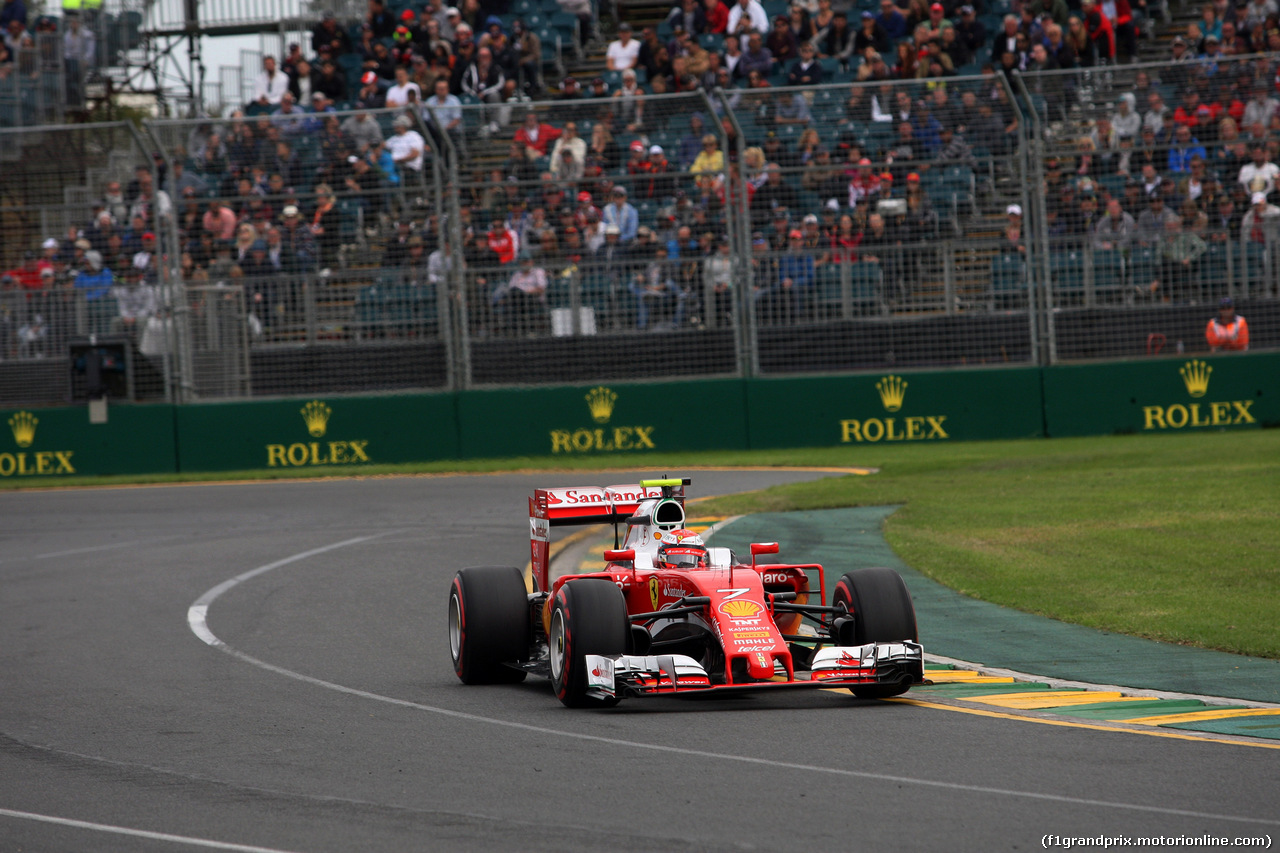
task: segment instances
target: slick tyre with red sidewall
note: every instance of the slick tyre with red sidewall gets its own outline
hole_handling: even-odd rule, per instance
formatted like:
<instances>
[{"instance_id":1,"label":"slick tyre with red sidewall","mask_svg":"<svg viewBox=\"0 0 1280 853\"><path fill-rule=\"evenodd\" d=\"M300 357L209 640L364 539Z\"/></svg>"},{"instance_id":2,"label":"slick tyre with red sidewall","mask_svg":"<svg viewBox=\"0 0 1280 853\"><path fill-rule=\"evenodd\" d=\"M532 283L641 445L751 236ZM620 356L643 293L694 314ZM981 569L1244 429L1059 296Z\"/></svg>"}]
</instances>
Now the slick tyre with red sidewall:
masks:
<instances>
[{"instance_id":1,"label":"slick tyre with red sidewall","mask_svg":"<svg viewBox=\"0 0 1280 853\"><path fill-rule=\"evenodd\" d=\"M565 582L555 594L549 623L548 640L552 681L557 697L568 707L606 707L617 703L617 699L600 699L586 696L587 672L586 655L616 656L625 652L629 628L625 599L617 586L609 580L586 578Z\"/></svg>"},{"instance_id":2,"label":"slick tyre with red sidewall","mask_svg":"<svg viewBox=\"0 0 1280 853\"><path fill-rule=\"evenodd\" d=\"M836 584L833 596L833 604L843 603L854 618L853 643L857 645L886 642L918 641L918 629L911 596L902 578L895 570L885 567L872 567L845 573ZM905 679L901 682L887 683L850 688L858 698L885 698L907 692L911 682Z\"/></svg>"},{"instance_id":3,"label":"slick tyre with red sidewall","mask_svg":"<svg viewBox=\"0 0 1280 853\"><path fill-rule=\"evenodd\" d=\"M456 674L466 684L516 683L525 679L527 673L504 664L523 659L527 657L531 633L531 612L522 571L513 567L472 567L460 570L455 576L451 587L448 606L448 625L451 654Z\"/></svg>"}]
</instances>

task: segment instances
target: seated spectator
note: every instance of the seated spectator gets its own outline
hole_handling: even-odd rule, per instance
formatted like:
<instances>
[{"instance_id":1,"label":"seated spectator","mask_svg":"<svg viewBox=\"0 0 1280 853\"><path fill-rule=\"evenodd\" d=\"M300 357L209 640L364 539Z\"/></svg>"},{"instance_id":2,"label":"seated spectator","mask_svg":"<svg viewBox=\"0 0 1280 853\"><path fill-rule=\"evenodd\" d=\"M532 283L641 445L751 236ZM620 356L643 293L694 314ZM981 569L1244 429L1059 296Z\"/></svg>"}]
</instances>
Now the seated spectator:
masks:
<instances>
[{"instance_id":1,"label":"seated spectator","mask_svg":"<svg viewBox=\"0 0 1280 853\"><path fill-rule=\"evenodd\" d=\"M632 29L630 24L624 21L619 25L617 30L618 38L606 47L606 67L612 71L623 71L633 68L637 63L640 51L640 43L632 38Z\"/></svg>"},{"instance_id":2,"label":"seated spectator","mask_svg":"<svg viewBox=\"0 0 1280 853\"><path fill-rule=\"evenodd\" d=\"M726 33L744 40L752 33L760 34L762 39L769 29L769 23L768 16L763 7L757 0L736 0L730 10L726 26Z\"/></svg>"},{"instance_id":3,"label":"seated spectator","mask_svg":"<svg viewBox=\"0 0 1280 853\"><path fill-rule=\"evenodd\" d=\"M1239 169L1237 180L1250 194L1261 192L1267 196L1275 189L1277 176L1280 176L1280 167L1267 159L1267 150L1263 141L1259 140L1251 144L1249 150L1251 161Z\"/></svg>"},{"instance_id":4,"label":"seated spectator","mask_svg":"<svg viewBox=\"0 0 1280 853\"><path fill-rule=\"evenodd\" d=\"M641 271L636 273L629 286L630 291L636 300L636 327L641 330L658 327L653 321L655 317L677 328L682 324L687 295L677 283L675 266L668 258L668 247L662 243L654 243L648 250L654 254ZM642 248L636 251L647 251Z\"/></svg>"},{"instance_id":5,"label":"seated spectator","mask_svg":"<svg viewBox=\"0 0 1280 853\"><path fill-rule=\"evenodd\" d=\"M806 41L801 44L799 51L799 58L792 64L788 78L788 86L811 86L821 84L824 79L824 69L817 59L815 47L811 42Z\"/></svg>"},{"instance_id":6,"label":"seated spectator","mask_svg":"<svg viewBox=\"0 0 1280 853\"><path fill-rule=\"evenodd\" d=\"M1190 165L1193 158L1199 158L1202 162L1207 156L1205 149L1193 135L1189 126L1180 123L1175 132L1175 141L1169 152L1168 159L1168 172L1175 174L1186 174L1190 172Z\"/></svg>"},{"instance_id":7,"label":"seated spectator","mask_svg":"<svg viewBox=\"0 0 1280 853\"><path fill-rule=\"evenodd\" d=\"M619 229L619 240L624 247L630 245L636 238L639 226L638 217L638 210L627 201L628 193L626 188L621 186L614 186L611 191L611 202L603 209L602 218L606 231L610 227L615 227Z\"/></svg>"},{"instance_id":8,"label":"seated spectator","mask_svg":"<svg viewBox=\"0 0 1280 853\"><path fill-rule=\"evenodd\" d=\"M863 28L856 33L851 29L845 12L835 12L829 25L820 28L814 41L818 48L819 58L830 58L839 60L843 68L848 68L852 57L863 52L857 46L857 40L866 30L866 20L870 20L872 25L871 31L873 35L878 34L886 46L890 43L888 37L875 21L871 12L864 12ZM822 3L829 5L829 0L821 0Z\"/></svg>"},{"instance_id":9,"label":"seated spectator","mask_svg":"<svg viewBox=\"0 0 1280 853\"><path fill-rule=\"evenodd\" d=\"M758 33L752 33L747 40L747 47L737 65L738 74L743 77L748 77L752 72L756 72L762 77L768 77L772 72L774 58L769 49L765 47L763 37Z\"/></svg>"},{"instance_id":10,"label":"seated spectator","mask_svg":"<svg viewBox=\"0 0 1280 853\"><path fill-rule=\"evenodd\" d=\"M778 258L777 279L764 298L766 302L762 314L776 324L790 324L806 318L816 283L816 263L811 251L804 247L804 236L802 230L794 229L788 233L788 250Z\"/></svg>"},{"instance_id":11,"label":"seated spectator","mask_svg":"<svg viewBox=\"0 0 1280 853\"><path fill-rule=\"evenodd\" d=\"M906 17L893 0L880 0L880 14L875 19L877 24L885 33L889 40L895 42L907 36L909 32L909 25ZM985 38L979 45L985 44Z\"/></svg>"},{"instance_id":12,"label":"seated spectator","mask_svg":"<svg viewBox=\"0 0 1280 853\"><path fill-rule=\"evenodd\" d=\"M550 124L540 122L537 113L531 110L526 115L522 127L515 132L514 141L523 145L525 155L530 161L549 156L551 145L561 136L561 131Z\"/></svg>"},{"instance_id":13,"label":"seated spectator","mask_svg":"<svg viewBox=\"0 0 1280 853\"><path fill-rule=\"evenodd\" d=\"M1266 193L1256 192L1251 195L1251 207L1244 215L1241 221L1240 228L1242 238L1254 244L1268 244L1275 234L1280 214L1280 207L1268 203Z\"/></svg>"},{"instance_id":14,"label":"seated spectator","mask_svg":"<svg viewBox=\"0 0 1280 853\"><path fill-rule=\"evenodd\" d=\"M290 82L287 74L277 68L275 57L268 55L263 58L263 70L255 82L254 97L254 103L263 108L278 107L288 91Z\"/></svg>"},{"instance_id":15,"label":"seated spectator","mask_svg":"<svg viewBox=\"0 0 1280 853\"><path fill-rule=\"evenodd\" d=\"M511 275L507 282L496 289L493 296L493 307L500 321L501 329L511 336L534 336L545 331L547 322L546 311L546 291L548 284L546 270L535 264L533 256L526 250L520 254L518 267Z\"/></svg>"},{"instance_id":16,"label":"seated spectator","mask_svg":"<svg viewBox=\"0 0 1280 853\"><path fill-rule=\"evenodd\" d=\"M703 195L714 194L723 183L723 175L725 167L724 153L720 150L716 135L708 133L702 137L702 148L689 170L695 177L695 183Z\"/></svg>"},{"instance_id":17,"label":"seated spectator","mask_svg":"<svg viewBox=\"0 0 1280 853\"><path fill-rule=\"evenodd\" d=\"M1128 250L1136 228L1136 224L1132 216L1123 210L1121 199L1113 198L1108 201L1105 215L1098 219L1093 232L1093 244L1095 249L1104 250Z\"/></svg>"},{"instance_id":18,"label":"seated spectator","mask_svg":"<svg viewBox=\"0 0 1280 853\"><path fill-rule=\"evenodd\" d=\"M101 254L95 250L89 249L83 252L79 269L75 277L74 284L75 288L82 293L86 301L95 301L109 295L114 283L113 271L104 267Z\"/></svg>"}]
</instances>

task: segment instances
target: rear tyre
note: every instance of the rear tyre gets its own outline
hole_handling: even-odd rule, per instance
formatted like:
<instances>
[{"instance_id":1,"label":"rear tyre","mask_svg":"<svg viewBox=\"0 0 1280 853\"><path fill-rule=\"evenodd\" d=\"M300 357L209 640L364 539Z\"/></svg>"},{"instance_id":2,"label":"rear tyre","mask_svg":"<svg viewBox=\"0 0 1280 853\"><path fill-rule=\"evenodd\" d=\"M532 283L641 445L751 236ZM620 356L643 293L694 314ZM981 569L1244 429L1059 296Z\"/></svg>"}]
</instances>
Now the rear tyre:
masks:
<instances>
[{"instance_id":1,"label":"rear tyre","mask_svg":"<svg viewBox=\"0 0 1280 853\"><path fill-rule=\"evenodd\" d=\"M585 578L566 582L557 591L553 601L548 633L549 655L552 681L557 697L568 707L608 707L618 703L617 697L605 700L587 696L587 672L586 655L615 656L625 652L630 626L623 594L613 582L602 579Z\"/></svg>"},{"instance_id":2,"label":"rear tyre","mask_svg":"<svg viewBox=\"0 0 1280 853\"><path fill-rule=\"evenodd\" d=\"M843 603L854 618L852 641L855 645L882 642L918 641L917 624L911 597L900 575L892 569L884 567L872 567L845 573L836 584L832 604ZM905 676L901 681L850 688L856 697L867 699L879 699L899 695L911 687L911 679Z\"/></svg>"},{"instance_id":3,"label":"rear tyre","mask_svg":"<svg viewBox=\"0 0 1280 853\"><path fill-rule=\"evenodd\" d=\"M523 573L515 567L472 567L460 570L453 579L448 604L448 629L451 654L456 674L466 684L516 683L524 680L527 673L503 664L524 659L527 655L531 629L531 614Z\"/></svg>"}]
</instances>

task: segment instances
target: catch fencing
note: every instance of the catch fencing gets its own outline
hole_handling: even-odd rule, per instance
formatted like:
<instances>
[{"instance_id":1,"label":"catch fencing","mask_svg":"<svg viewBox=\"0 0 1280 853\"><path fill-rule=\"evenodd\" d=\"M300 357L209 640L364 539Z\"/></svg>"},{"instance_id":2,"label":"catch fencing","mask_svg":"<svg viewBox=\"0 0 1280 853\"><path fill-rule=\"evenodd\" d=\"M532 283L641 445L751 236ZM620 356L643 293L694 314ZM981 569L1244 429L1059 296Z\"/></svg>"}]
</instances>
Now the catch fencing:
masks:
<instances>
[{"instance_id":1,"label":"catch fencing","mask_svg":"<svg viewBox=\"0 0 1280 853\"><path fill-rule=\"evenodd\" d=\"M1196 218L1184 228L1203 243L1137 228L1113 240L1098 236L1097 219L1114 197L1126 211L1148 206L1131 142L1086 143L1123 93L1142 92L1167 66L1119 66L1101 70L790 87L786 85L656 94L613 73L587 87L607 94L533 102L518 93L402 109L218 117L1 131L6 227L0 267L20 271L24 255L53 238L54 291L5 289L0 398L19 404L62 401L76 392L72 337L122 336L131 348L134 397L180 401L367 391L442 390L599 381L799 375L983 365L1040 365L1179 350L1205 352L1203 325L1220 296L1235 296L1255 326L1254 348L1278 346L1276 219L1245 228L1236 196L1233 219ZM99 302L75 282L84 265L74 246L82 236L101 244L122 290ZM63 317L32 345L29 319L40 300L53 300L44 321ZM137 181L162 188L134 224ZM1177 143L1160 143L1142 156L1169 158ZM1180 176L1172 181L1180 201L1189 195ZM1199 192L1217 193L1207 173Z\"/></svg>"}]
</instances>

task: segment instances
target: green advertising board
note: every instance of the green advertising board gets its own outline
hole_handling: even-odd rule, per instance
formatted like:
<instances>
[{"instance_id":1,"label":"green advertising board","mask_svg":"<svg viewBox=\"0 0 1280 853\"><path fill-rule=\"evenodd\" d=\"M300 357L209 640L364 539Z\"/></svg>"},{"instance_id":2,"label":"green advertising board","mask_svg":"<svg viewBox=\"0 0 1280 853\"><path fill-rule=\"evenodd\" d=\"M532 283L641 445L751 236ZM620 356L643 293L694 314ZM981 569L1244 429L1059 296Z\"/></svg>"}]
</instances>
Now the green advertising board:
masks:
<instances>
[{"instance_id":1,"label":"green advertising board","mask_svg":"<svg viewBox=\"0 0 1280 853\"><path fill-rule=\"evenodd\" d=\"M0 438L0 479L50 478L85 475L172 473L176 470L174 410L169 404L139 405L120 404L109 406L105 423L90 424L88 406L76 406L0 411L0 420L7 428Z\"/></svg>"},{"instance_id":2,"label":"green advertising board","mask_svg":"<svg viewBox=\"0 0 1280 853\"><path fill-rule=\"evenodd\" d=\"M1041 373L1035 367L946 372L907 372L864 375L751 380L747 384L748 431L751 448L771 448L1031 437L1043 436Z\"/></svg>"},{"instance_id":3,"label":"green advertising board","mask_svg":"<svg viewBox=\"0 0 1280 853\"><path fill-rule=\"evenodd\" d=\"M327 397L264 401L183 405L177 409L179 471L204 471L301 468L423 461L458 457L455 396L451 394L360 397Z\"/></svg>"},{"instance_id":4,"label":"green advertising board","mask_svg":"<svg viewBox=\"0 0 1280 853\"><path fill-rule=\"evenodd\" d=\"M1123 433L1177 432L1190 430L1251 428L1280 424L1280 353L1161 358L1144 361L1050 367L1044 369L1046 429L1049 436L1058 437Z\"/></svg>"},{"instance_id":5,"label":"green advertising board","mask_svg":"<svg viewBox=\"0 0 1280 853\"><path fill-rule=\"evenodd\" d=\"M746 448L744 389L742 380L711 380L686 382L591 385L511 390L477 391L458 394L460 451L464 457L507 456L575 456L616 452L633 453Z\"/></svg>"}]
</instances>

